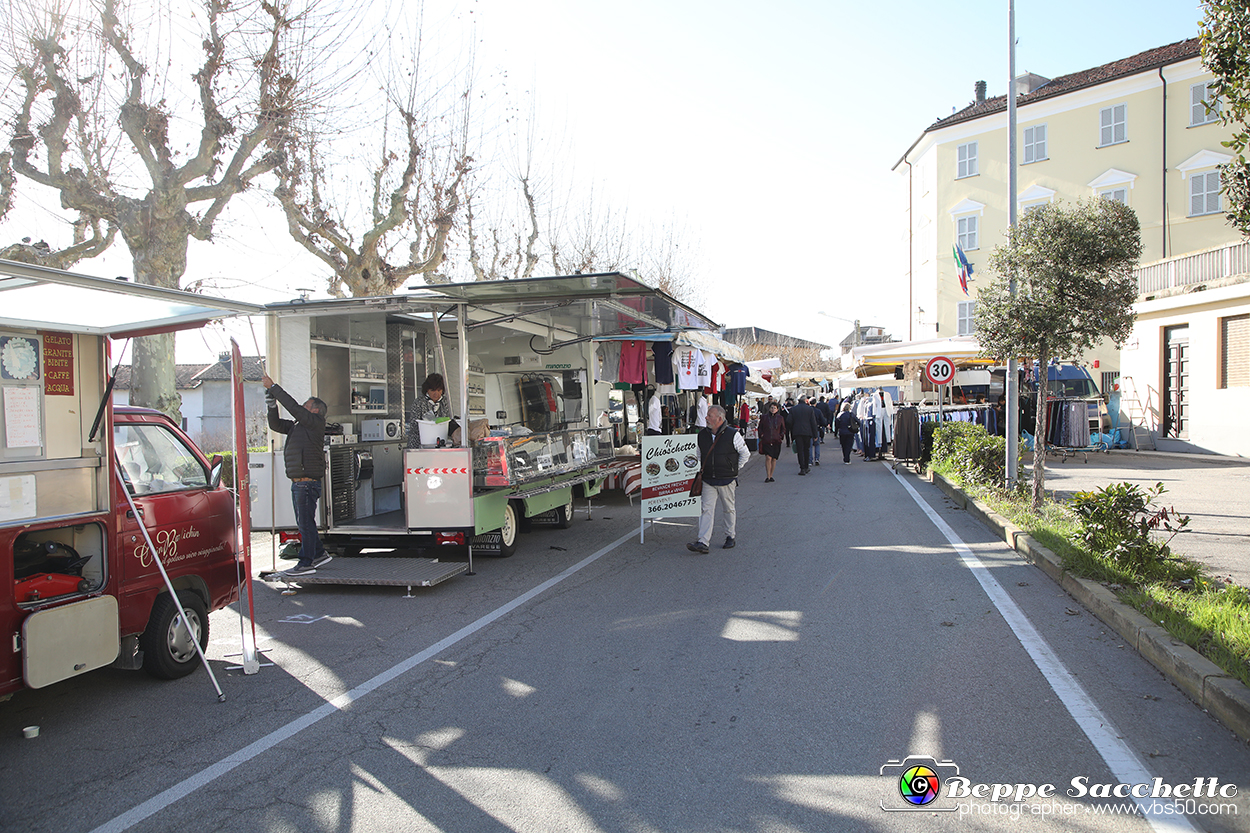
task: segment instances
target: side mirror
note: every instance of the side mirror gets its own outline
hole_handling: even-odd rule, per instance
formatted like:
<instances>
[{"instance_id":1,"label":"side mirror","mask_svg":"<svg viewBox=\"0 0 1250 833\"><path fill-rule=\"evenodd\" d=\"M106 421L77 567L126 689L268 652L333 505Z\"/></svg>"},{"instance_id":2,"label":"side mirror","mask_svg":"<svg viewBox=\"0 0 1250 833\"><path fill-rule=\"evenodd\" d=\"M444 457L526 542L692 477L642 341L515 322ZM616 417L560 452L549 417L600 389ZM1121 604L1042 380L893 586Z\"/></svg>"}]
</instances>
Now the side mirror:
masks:
<instances>
[{"instance_id":1,"label":"side mirror","mask_svg":"<svg viewBox=\"0 0 1250 833\"><path fill-rule=\"evenodd\" d=\"M224 458L219 454L214 454L210 459L210 464L209 489L214 490L220 485L221 481L224 464Z\"/></svg>"}]
</instances>

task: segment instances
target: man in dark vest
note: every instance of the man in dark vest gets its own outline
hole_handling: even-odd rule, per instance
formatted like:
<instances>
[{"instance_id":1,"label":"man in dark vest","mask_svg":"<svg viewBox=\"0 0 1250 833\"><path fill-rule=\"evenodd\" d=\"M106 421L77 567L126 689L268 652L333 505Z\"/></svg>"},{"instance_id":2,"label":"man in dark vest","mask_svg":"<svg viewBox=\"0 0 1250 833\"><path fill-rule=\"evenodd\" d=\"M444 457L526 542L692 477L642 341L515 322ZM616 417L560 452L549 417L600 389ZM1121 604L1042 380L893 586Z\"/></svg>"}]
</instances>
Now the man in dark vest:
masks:
<instances>
[{"instance_id":1,"label":"man in dark vest","mask_svg":"<svg viewBox=\"0 0 1250 833\"><path fill-rule=\"evenodd\" d=\"M727 549L735 547L736 525L735 490L739 470L750 460L750 453L739 431L726 423L726 413L723 407L713 404L707 411L707 426L699 432L698 441L702 462L703 486L698 540L686 546L691 552L709 553L717 503L724 503L724 515L727 534L723 547Z\"/></svg>"},{"instance_id":2,"label":"man in dark vest","mask_svg":"<svg viewBox=\"0 0 1250 833\"><path fill-rule=\"evenodd\" d=\"M292 484L292 500L301 541L299 559L296 566L285 571L285 575L296 576L316 573L316 568L330 561L332 557L326 553L317 533L316 505L322 494L322 482L326 469L324 438L326 426L327 404L319 398L311 397L302 406L266 374L261 377L268 404L268 425L273 431L287 435L284 451L285 471ZM279 402L293 415L294 420L279 418Z\"/></svg>"}]
</instances>

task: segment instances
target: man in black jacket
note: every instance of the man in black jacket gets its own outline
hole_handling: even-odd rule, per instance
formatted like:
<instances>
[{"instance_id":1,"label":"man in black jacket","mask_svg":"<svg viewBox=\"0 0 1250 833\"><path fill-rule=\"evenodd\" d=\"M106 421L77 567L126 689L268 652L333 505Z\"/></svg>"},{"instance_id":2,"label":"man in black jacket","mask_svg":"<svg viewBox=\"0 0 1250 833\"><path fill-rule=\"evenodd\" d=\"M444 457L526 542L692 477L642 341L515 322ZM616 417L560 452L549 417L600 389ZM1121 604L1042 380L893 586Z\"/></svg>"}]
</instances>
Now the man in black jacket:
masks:
<instances>
[{"instance_id":1,"label":"man in black jacket","mask_svg":"<svg viewBox=\"0 0 1250 833\"><path fill-rule=\"evenodd\" d=\"M284 572L289 576L313 574L317 568L331 560L318 537L316 507L322 492L322 482L326 469L324 446L327 406L325 402L312 396L301 406L266 374L261 377L268 405L268 425L274 431L287 435L284 451L285 471L292 484L292 500L301 541L299 559L295 567ZM280 402L295 420L280 418L277 406Z\"/></svg>"},{"instance_id":2,"label":"man in black jacket","mask_svg":"<svg viewBox=\"0 0 1250 833\"><path fill-rule=\"evenodd\" d=\"M796 446L801 475L808 475L810 467L811 444L813 437L817 436L819 428L818 418L815 410L808 402L808 398L804 395L794 407L791 413L791 430Z\"/></svg>"},{"instance_id":3,"label":"man in black jacket","mask_svg":"<svg viewBox=\"0 0 1250 833\"><path fill-rule=\"evenodd\" d=\"M723 503L727 536L723 545L724 550L736 546L736 518L735 495L737 479L740 469L750 460L750 453L740 432L726 422L726 415L723 406L711 405L707 412L707 425L698 434L698 444L702 460L703 486L698 540L687 545L690 552L709 553L717 503Z\"/></svg>"}]
</instances>

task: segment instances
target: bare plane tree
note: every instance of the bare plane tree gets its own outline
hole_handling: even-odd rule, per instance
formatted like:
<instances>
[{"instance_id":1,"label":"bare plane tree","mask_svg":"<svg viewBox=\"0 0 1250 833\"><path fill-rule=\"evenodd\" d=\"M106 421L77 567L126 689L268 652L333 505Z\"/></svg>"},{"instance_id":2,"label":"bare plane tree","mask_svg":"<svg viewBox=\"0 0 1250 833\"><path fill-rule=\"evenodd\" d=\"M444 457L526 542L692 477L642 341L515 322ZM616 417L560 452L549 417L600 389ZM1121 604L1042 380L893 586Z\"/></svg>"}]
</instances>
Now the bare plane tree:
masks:
<instances>
[{"instance_id":1,"label":"bare plane tree","mask_svg":"<svg viewBox=\"0 0 1250 833\"><path fill-rule=\"evenodd\" d=\"M62 208L78 212L74 245L58 253L61 265L101 252L119 230L131 254L136 282L177 289L186 270L189 239L211 241L214 224L229 201L278 164L282 136L299 104L300 81L292 74L290 50L308 49L306 18L284 0L262 0L253 3L206 0L189 16L111 0L88 6L64 0L50 4L9 2L7 36L21 98L12 108L10 143L12 169L23 178L58 193ZM132 401L178 415L179 399L174 386L173 335L159 335L136 341ZM188 39L199 43L203 57L190 77L195 88L183 89L180 71Z\"/></svg>"},{"instance_id":2,"label":"bare plane tree","mask_svg":"<svg viewBox=\"0 0 1250 833\"><path fill-rule=\"evenodd\" d=\"M384 110L358 116L369 136L344 130L342 114L329 114L323 127L307 123L291 134L275 193L285 213L292 238L330 268L327 290L334 297L389 295L417 275L429 283L447 282L441 271L449 251L448 242L462 210L462 190L474 161L468 150L472 94L471 70L465 72L462 88L425 79L422 64L422 38L418 22L412 54L405 56L397 38L388 55L400 58L383 81ZM346 164L369 175L353 187L344 184ZM345 148L369 147L354 158Z\"/></svg>"}]
</instances>

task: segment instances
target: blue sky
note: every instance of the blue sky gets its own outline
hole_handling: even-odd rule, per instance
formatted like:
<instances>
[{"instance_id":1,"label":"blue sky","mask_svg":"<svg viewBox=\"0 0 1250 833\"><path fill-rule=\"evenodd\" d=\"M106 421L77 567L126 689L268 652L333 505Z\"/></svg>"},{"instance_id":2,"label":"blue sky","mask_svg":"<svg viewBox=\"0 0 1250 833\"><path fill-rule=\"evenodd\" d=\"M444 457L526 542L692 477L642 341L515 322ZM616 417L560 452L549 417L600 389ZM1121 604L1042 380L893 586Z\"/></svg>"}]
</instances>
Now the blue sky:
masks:
<instances>
[{"instance_id":1,"label":"blue sky","mask_svg":"<svg viewBox=\"0 0 1250 833\"><path fill-rule=\"evenodd\" d=\"M898 337L907 337L906 281L901 271L904 195L893 165L929 124L972 101L974 82L986 79L990 96L1007 88L1007 3L970 0L958 5L914 0L745 3L738 0L425 0L425 33L454 60L474 33L481 93L519 100L536 91L539 125L577 179L642 223L676 220L699 247L706 313L727 327L758 326L832 344L847 335L851 325L816 313L884 325ZM1200 13L1195 2L1020 0L1016 4L1017 70L1055 78L1196 35ZM260 303L292 298L296 287L322 288L324 267L288 240L283 222L259 209L231 204L212 244L193 244L188 278L247 275L246 283L228 294ZM220 333L180 340L179 361L197 360L222 348ZM129 274L129 262L119 241L115 253L79 266L80 271L104 275ZM45 237L46 217L25 216L5 222L4 237ZM393 6L407 15L415 4Z\"/></svg>"}]
</instances>

